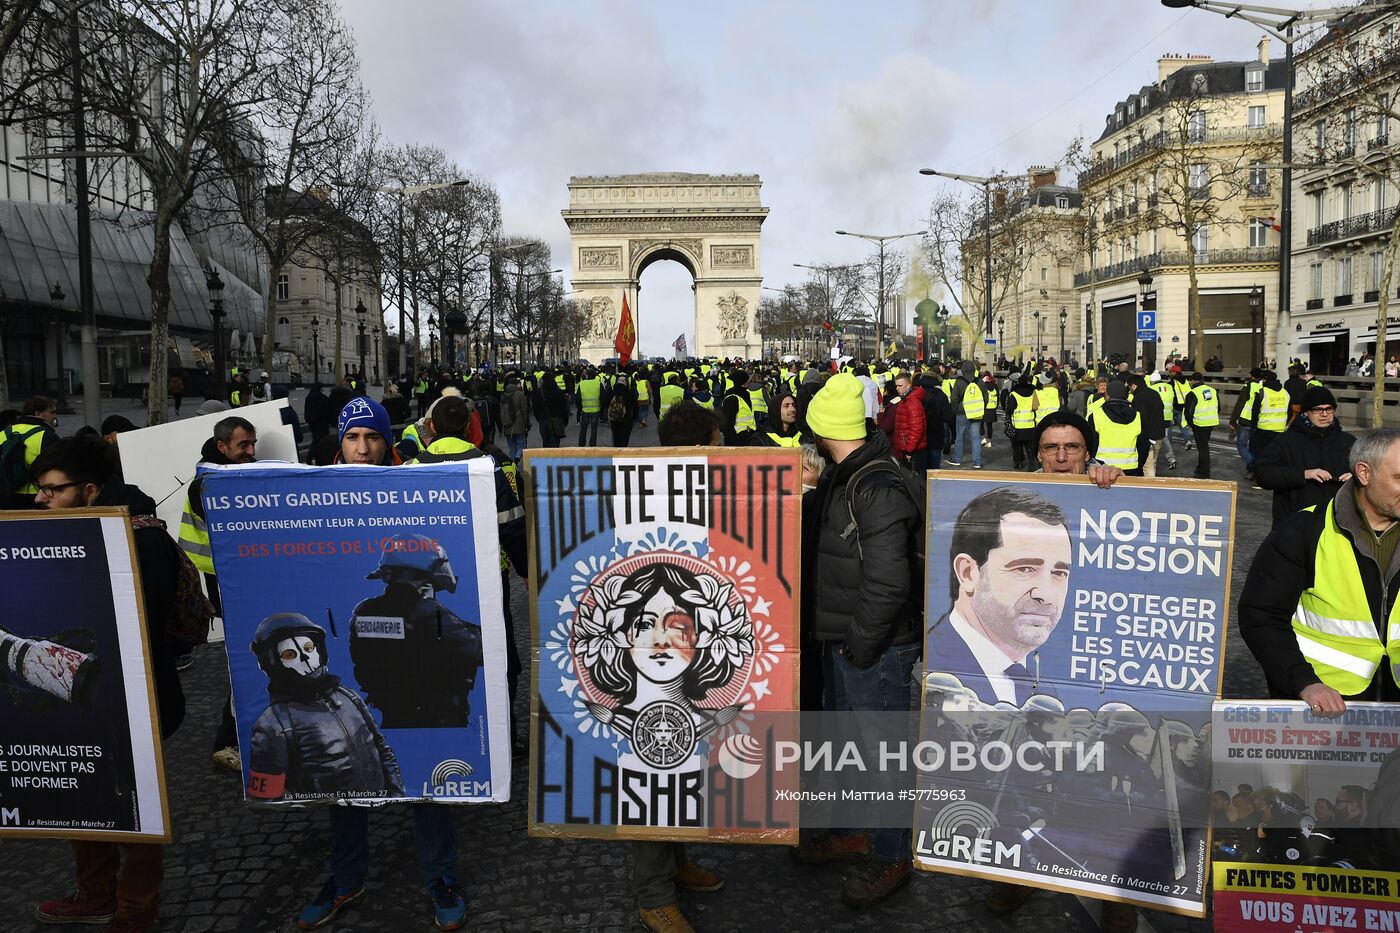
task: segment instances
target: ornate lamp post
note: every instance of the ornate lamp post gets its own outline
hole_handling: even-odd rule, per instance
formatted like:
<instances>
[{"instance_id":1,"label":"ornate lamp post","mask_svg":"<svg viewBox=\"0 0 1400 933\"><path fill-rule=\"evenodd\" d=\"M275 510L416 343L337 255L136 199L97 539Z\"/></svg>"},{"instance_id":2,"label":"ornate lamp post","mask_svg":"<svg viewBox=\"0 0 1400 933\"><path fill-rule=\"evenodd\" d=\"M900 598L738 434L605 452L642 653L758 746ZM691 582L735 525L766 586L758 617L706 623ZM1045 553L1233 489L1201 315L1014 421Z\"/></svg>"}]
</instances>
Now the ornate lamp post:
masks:
<instances>
[{"instance_id":1,"label":"ornate lamp post","mask_svg":"<svg viewBox=\"0 0 1400 933\"><path fill-rule=\"evenodd\" d=\"M1068 314L1066 309L1062 307L1059 312L1058 317L1060 333L1060 352L1059 363L1062 367L1065 363L1066 350L1065 343L1065 333Z\"/></svg>"},{"instance_id":2,"label":"ornate lamp post","mask_svg":"<svg viewBox=\"0 0 1400 933\"><path fill-rule=\"evenodd\" d=\"M313 383L319 383L320 374L319 367L319 319L313 316L310 322L313 345Z\"/></svg>"},{"instance_id":3,"label":"ornate lamp post","mask_svg":"<svg viewBox=\"0 0 1400 933\"><path fill-rule=\"evenodd\" d=\"M216 397L222 401L227 401L226 367L223 326L224 312L222 296L224 285L216 269L212 267L206 271L206 285L210 302L210 314L214 331L214 356Z\"/></svg>"},{"instance_id":4,"label":"ornate lamp post","mask_svg":"<svg viewBox=\"0 0 1400 933\"><path fill-rule=\"evenodd\" d=\"M364 306L362 300L357 300L357 304L354 310L358 324L359 377L364 380L366 371L366 351L367 347L366 330L366 324L367 310Z\"/></svg>"},{"instance_id":5,"label":"ornate lamp post","mask_svg":"<svg viewBox=\"0 0 1400 933\"><path fill-rule=\"evenodd\" d=\"M1145 311L1150 309L1147 308L1148 297L1152 290L1153 277L1145 265L1137 279L1140 292L1140 308ZM1145 368L1151 368L1155 366L1155 341L1143 341L1142 361ZM1155 294L1152 300L1154 310L1156 305Z\"/></svg>"},{"instance_id":6,"label":"ornate lamp post","mask_svg":"<svg viewBox=\"0 0 1400 933\"><path fill-rule=\"evenodd\" d=\"M374 384L382 384L380 378L379 349L379 325L374 325L371 329L374 345Z\"/></svg>"},{"instance_id":7,"label":"ornate lamp post","mask_svg":"<svg viewBox=\"0 0 1400 933\"><path fill-rule=\"evenodd\" d=\"M430 346L430 370L436 370L437 366L435 341L436 342L435 331L438 325L435 314L430 314L428 321L429 338Z\"/></svg>"},{"instance_id":8,"label":"ornate lamp post","mask_svg":"<svg viewBox=\"0 0 1400 933\"><path fill-rule=\"evenodd\" d=\"M60 318L55 323L56 377L54 387L54 394L57 405L56 409L59 414L72 414L73 410L67 401L68 388L64 364L64 346L66 339L66 326ZM61 309L66 296L59 282L55 282L50 291L50 299L56 312Z\"/></svg>"},{"instance_id":9,"label":"ornate lamp post","mask_svg":"<svg viewBox=\"0 0 1400 933\"><path fill-rule=\"evenodd\" d=\"M1040 311L1036 310L1032 312L1032 316L1036 323L1035 327L1036 331L1035 354L1036 358L1039 358L1043 352L1042 339L1042 327L1043 323Z\"/></svg>"},{"instance_id":10,"label":"ornate lamp post","mask_svg":"<svg viewBox=\"0 0 1400 933\"><path fill-rule=\"evenodd\" d=\"M1250 362L1250 366L1256 366L1263 357L1264 340L1260 323L1263 301L1263 288L1256 284L1251 288L1248 299L1250 308L1252 330L1251 335L1251 354L1253 358ZM1254 343L1258 337L1258 346ZM1383 351L1383 347L1377 349Z\"/></svg>"},{"instance_id":11,"label":"ornate lamp post","mask_svg":"<svg viewBox=\"0 0 1400 933\"><path fill-rule=\"evenodd\" d=\"M998 355L1005 359L1006 351L1004 341L1005 319L1004 314L1000 314L997 319L998 329Z\"/></svg>"}]
</instances>

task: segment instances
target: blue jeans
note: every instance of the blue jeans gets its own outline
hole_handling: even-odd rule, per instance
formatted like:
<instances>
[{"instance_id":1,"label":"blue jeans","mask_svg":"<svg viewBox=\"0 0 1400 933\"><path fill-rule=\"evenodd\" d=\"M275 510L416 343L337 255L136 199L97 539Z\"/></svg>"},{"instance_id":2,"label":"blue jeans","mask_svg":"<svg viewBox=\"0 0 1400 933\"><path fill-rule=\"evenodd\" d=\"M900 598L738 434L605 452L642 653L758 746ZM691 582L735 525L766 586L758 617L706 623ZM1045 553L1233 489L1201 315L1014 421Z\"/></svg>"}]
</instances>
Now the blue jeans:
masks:
<instances>
[{"instance_id":1,"label":"blue jeans","mask_svg":"<svg viewBox=\"0 0 1400 933\"><path fill-rule=\"evenodd\" d=\"M330 828L330 847L329 868L339 891L349 890L365 879L369 871L369 808L359 807L332 806L328 808ZM438 878L447 877L455 883L456 853L450 810L447 806L434 804L413 804L416 855L425 886Z\"/></svg>"},{"instance_id":2,"label":"blue jeans","mask_svg":"<svg viewBox=\"0 0 1400 933\"><path fill-rule=\"evenodd\" d=\"M955 461L961 460L964 435L969 436L972 458L972 462L979 467L982 461L981 431L982 423L980 419L969 421L965 414L959 413L956 418L956 432L952 450L951 459Z\"/></svg>"},{"instance_id":3,"label":"blue jeans","mask_svg":"<svg viewBox=\"0 0 1400 933\"><path fill-rule=\"evenodd\" d=\"M1183 408L1175 411L1175 416L1183 447L1192 440L1192 435L1186 422Z\"/></svg>"},{"instance_id":4,"label":"blue jeans","mask_svg":"<svg viewBox=\"0 0 1400 933\"><path fill-rule=\"evenodd\" d=\"M580 419L579 447L597 446L597 434L599 423L599 413L581 413Z\"/></svg>"},{"instance_id":5,"label":"blue jeans","mask_svg":"<svg viewBox=\"0 0 1400 933\"><path fill-rule=\"evenodd\" d=\"M842 644L833 642L823 645L824 709L834 711L871 712L882 713L914 710L915 686L918 679L915 668L920 662L922 647L920 642L891 646L883 652L875 663L866 668L857 668L846 659ZM910 857L912 831L908 828L879 828L872 831L872 850L875 858L888 861L902 861ZM909 735L913 741L915 720L911 717Z\"/></svg>"},{"instance_id":6,"label":"blue jeans","mask_svg":"<svg viewBox=\"0 0 1400 933\"><path fill-rule=\"evenodd\" d=\"M519 460L523 454L526 444L527 435L523 434L508 434L507 437L509 457L513 460Z\"/></svg>"},{"instance_id":7,"label":"blue jeans","mask_svg":"<svg viewBox=\"0 0 1400 933\"><path fill-rule=\"evenodd\" d=\"M1236 423L1236 443L1237 451L1247 470L1252 470L1255 458L1250 448L1250 439L1254 429L1253 426L1242 423Z\"/></svg>"}]
</instances>

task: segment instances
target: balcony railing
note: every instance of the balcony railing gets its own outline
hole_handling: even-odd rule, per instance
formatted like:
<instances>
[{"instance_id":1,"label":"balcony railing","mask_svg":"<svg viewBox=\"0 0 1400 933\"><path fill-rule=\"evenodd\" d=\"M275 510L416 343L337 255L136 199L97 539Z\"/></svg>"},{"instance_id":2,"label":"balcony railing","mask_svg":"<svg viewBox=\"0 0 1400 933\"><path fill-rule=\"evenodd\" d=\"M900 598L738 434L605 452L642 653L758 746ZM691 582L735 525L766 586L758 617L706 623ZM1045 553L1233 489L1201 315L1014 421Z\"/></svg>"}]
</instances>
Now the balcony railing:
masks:
<instances>
[{"instance_id":1,"label":"balcony railing","mask_svg":"<svg viewBox=\"0 0 1400 933\"><path fill-rule=\"evenodd\" d=\"M1324 304L1324 299L1320 298L1314 298L1306 300L1306 310L1318 310L1323 308Z\"/></svg>"},{"instance_id":2,"label":"balcony railing","mask_svg":"<svg viewBox=\"0 0 1400 933\"><path fill-rule=\"evenodd\" d=\"M1128 216L1136 216L1139 212L1139 205L1137 201L1131 202L1128 207Z\"/></svg>"},{"instance_id":3,"label":"balcony railing","mask_svg":"<svg viewBox=\"0 0 1400 933\"><path fill-rule=\"evenodd\" d=\"M1205 200L1209 198L1210 194L1210 185L1203 185L1201 186L1192 186L1190 193L1193 200Z\"/></svg>"},{"instance_id":4,"label":"balcony railing","mask_svg":"<svg viewBox=\"0 0 1400 933\"><path fill-rule=\"evenodd\" d=\"M1394 225L1400 207L1378 210L1347 219L1329 222L1309 230L1307 236L1307 244L1311 246L1378 232L1391 229Z\"/></svg>"},{"instance_id":5,"label":"balcony railing","mask_svg":"<svg viewBox=\"0 0 1400 933\"><path fill-rule=\"evenodd\" d=\"M1122 207L1114 208L1113 214L1113 218L1115 222L1124 220L1126 216L1126 210Z\"/></svg>"},{"instance_id":6,"label":"balcony railing","mask_svg":"<svg viewBox=\"0 0 1400 933\"><path fill-rule=\"evenodd\" d=\"M1132 259L1125 260L1094 271L1077 273L1074 278L1075 287L1085 287L1091 282L1103 282L1127 276L1137 276L1145 266L1148 270L1164 267L1187 265L1188 250L1166 250ZM1193 251L1196 265L1270 263L1278 261L1278 247L1256 247L1252 248L1236 248Z\"/></svg>"},{"instance_id":7,"label":"balcony railing","mask_svg":"<svg viewBox=\"0 0 1400 933\"><path fill-rule=\"evenodd\" d=\"M1381 134L1369 140L1367 144L1368 150L1373 150L1387 146L1389 141L1388 134Z\"/></svg>"},{"instance_id":8,"label":"balcony railing","mask_svg":"<svg viewBox=\"0 0 1400 933\"><path fill-rule=\"evenodd\" d=\"M1363 295L1363 302L1376 302L1379 298L1379 290L1367 290Z\"/></svg>"},{"instance_id":9,"label":"balcony railing","mask_svg":"<svg viewBox=\"0 0 1400 933\"><path fill-rule=\"evenodd\" d=\"M1146 201L1148 209L1157 209L1159 202L1159 198L1157 194L1152 194L1147 197Z\"/></svg>"},{"instance_id":10,"label":"balcony railing","mask_svg":"<svg viewBox=\"0 0 1400 933\"><path fill-rule=\"evenodd\" d=\"M1270 186L1266 183L1262 184L1249 184L1247 188L1247 196L1251 198L1265 198L1269 196Z\"/></svg>"},{"instance_id":11,"label":"balcony railing","mask_svg":"<svg viewBox=\"0 0 1400 933\"><path fill-rule=\"evenodd\" d=\"M1341 307L1353 305L1353 294L1335 295L1333 303L1334 307Z\"/></svg>"},{"instance_id":12,"label":"balcony railing","mask_svg":"<svg viewBox=\"0 0 1400 933\"><path fill-rule=\"evenodd\" d=\"M1122 150L1115 156L1097 161L1079 175L1078 185L1081 189L1090 186L1104 177L1176 143L1175 136L1162 132L1158 132ZM1283 129L1281 124L1269 124L1261 127L1227 127L1206 130L1202 139L1188 139L1188 145L1250 141L1282 137Z\"/></svg>"},{"instance_id":13,"label":"balcony railing","mask_svg":"<svg viewBox=\"0 0 1400 933\"><path fill-rule=\"evenodd\" d=\"M1293 103L1295 114L1328 102L1341 95L1351 87L1361 85L1400 63L1400 44L1392 43L1389 48L1384 49L1370 61L1358 67L1355 62L1347 62L1345 67L1339 67L1329 70L1329 79L1294 95Z\"/></svg>"}]
</instances>

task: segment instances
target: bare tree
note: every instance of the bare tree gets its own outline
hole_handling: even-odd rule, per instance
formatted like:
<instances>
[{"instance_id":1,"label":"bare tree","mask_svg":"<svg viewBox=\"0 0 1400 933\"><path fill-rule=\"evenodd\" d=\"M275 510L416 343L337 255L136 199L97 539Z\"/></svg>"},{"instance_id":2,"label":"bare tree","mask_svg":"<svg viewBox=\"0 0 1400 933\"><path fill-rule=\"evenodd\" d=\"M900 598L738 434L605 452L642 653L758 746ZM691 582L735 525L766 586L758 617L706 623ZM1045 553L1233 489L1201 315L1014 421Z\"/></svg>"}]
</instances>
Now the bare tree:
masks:
<instances>
[{"instance_id":1,"label":"bare tree","mask_svg":"<svg viewBox=\"0 0 1400 933\"><path fill-rule=\"evenodd\" d=\"M1367 272L1369 291L1376 291L1377 310L1372 419L1372 427L1382 427L1389 307L1394 296L1395 266L1400 250L1400 209L1393 205L1392 193L1400 189L1400 151L1390 143L1391 130L1400 127L1400 14L1393 11L1350 15L1325 32L1299 57L1295 113L1303 113L1301 124L1309 144L1295 147L1295 159L1304 163L1300 168L1323 167L1349 187L1346 214L1325 225L1339 235L1378 234L1379 269L1374 262ZM1368 199L1373 210L1353 211L1349 207L1355 192ZM1310 108L1322 104L1314 116Z\"/></svg>"},{"instance_id":2,"label":"bare tree","mask_svg":"<svg viewBox=\"0 0 1400 933\"><path fill-rule=\"evenodd\" d=\"M22 122L33 122L39 115L35 106L41 98L53 108L43 116L56 116L64 113L64 101L52 95L39 95L46 87L65 78L71 72L70 13L61 9L56 11L42 0L0 0L0 127Z\"/></svg>"},{"instance_id":3,"label":"bare tree","mask_svg":"<svg viewBox=\"0 0 1400 933\"><path fill-rule=\"evenodd\" d=\"M254 153L243 153L239 164L228 163L233 151L220 142L249 136L240 125L263 99L265 83L259 69L265 51L280 33L281 6L274 0L116 0L110 3L86 5L82 12L86 46L82 55L90 107L96 116L88 126L89 147L127 152L148 183L153 204L153 251L147 277L152 302L148 424L166 421L172 229L201 186L218 177L239 185L261 184Z\"/></svg>"},{"instance_id":4,"label":"bare tree","mask_svg":"<svg viewBox=\"0 0 1400 933\"><path fill-rule=\"evenodd\" d=\"M273 371L278 318L274 311L280 272L302 248L322 234L333 219L330 211L299 210L303 193L328 188L339 157L356 141L364 127L368 99L360 83L353 37L329 0L303 0L289 9L283 41L263 59L262 74L266 84L265 97L256 109L256 122L240 122L234 126L249 138L230 140L236 152L261 152L261 171L266 179L266 198L263 185L230 186L235 202L231 208L266 259L265 322L262 369Z\"/></svg>"}]
</instances>

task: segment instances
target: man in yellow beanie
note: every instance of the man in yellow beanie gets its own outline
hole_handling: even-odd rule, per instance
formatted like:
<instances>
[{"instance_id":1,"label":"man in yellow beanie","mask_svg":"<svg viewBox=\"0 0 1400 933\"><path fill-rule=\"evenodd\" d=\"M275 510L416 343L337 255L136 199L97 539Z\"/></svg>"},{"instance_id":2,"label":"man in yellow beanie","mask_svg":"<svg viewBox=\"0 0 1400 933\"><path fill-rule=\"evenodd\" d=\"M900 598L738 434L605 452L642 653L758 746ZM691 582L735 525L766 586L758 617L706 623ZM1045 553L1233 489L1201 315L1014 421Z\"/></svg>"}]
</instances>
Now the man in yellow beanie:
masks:
<instances>
[{"instance_id":1,"label":"man in yellow beanie","mask_svg":"<svg viewBox=\"0 0 1400 933\"><path fill-rule=\"evenodd\" d=\"M907 712L920 658L923 628L921 582L914 550L922 530L918 510L882 431L874 431L868 439L862 381L850 373L837 373L813 396L805 415L818 449L835 467L824 471L814 494L820 514L814 567L805 565L802 572L815 578L813 618L816 638L824 643L821 658L825 690L823 708L829 711L872 713ZM791 850L795 861L814 865L869 853L874 857L858 864L844 882L842 896L847 904L860 909L880 903L910 879L911 832L908 828L819 834Z\"/></svg>"}]
</instances>

